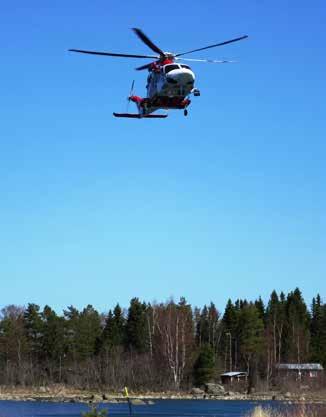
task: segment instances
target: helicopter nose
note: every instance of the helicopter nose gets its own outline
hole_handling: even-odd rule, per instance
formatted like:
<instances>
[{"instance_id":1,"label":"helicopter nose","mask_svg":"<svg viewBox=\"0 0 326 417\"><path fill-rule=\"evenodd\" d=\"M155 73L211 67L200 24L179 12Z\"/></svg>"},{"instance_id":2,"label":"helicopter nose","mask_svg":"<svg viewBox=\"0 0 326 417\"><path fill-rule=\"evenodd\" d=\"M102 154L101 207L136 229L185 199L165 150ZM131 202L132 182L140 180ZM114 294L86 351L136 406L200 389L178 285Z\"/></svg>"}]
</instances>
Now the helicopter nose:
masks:
<instances>
[{"instance_id":1,"label":"helicopter nose","mask_svg":"<svg viewBox=\"0 0 326 417\"><path fill-rule=\"evenodd\" d=\"M191 70L183 68L181 69L177 69L169 72L168 75L168 81L170 80L171 83L173 83L184 86L194 84L195 78L194 74Z\"/></svg>"}]
</instances>

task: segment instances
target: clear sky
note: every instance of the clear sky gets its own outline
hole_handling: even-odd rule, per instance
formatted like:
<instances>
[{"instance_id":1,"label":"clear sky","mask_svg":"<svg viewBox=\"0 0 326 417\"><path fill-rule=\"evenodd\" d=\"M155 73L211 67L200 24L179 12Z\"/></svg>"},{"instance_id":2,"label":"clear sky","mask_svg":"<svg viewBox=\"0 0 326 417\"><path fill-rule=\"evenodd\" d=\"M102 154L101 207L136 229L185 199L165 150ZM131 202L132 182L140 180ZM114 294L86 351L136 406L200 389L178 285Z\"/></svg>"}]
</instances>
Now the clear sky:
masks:
<instances>
[{"instance_id":1,"label":"clear sky","mask_svg":"<svg viewBox=\"0 0 326 417\"><path fill-rule=\"evenodd\" d=\"M288 292L299 286L308 304L318 291L326 302L326 239L325 30L326 8L323 0L174 1L32 0L6 0L1 3L0 18L0 139L0 308L11 303L25 305L29 302L48 304L60 312L69 304L81 308L89 303L104 312L119 302L125 307L134 295L147 301L184 297L195 306L213 301L221 311L229 297L253 299L261 295L266 302L272 290ZM132 69L148 61L88 56L68 53L69 48L92 49L131 53L152 53L131 31L130 27L139 27L164 50L181 52L247 34L249 39L238 43L194 54L188 57L239 60L237 64L221 65L196 63L192 64L202 96L194 99L187 118L175 110L164 120L133 120L113 119L112 111L126 111L126 100L133 78L138 95L144 94L147 72L137 72Z\"/></svg>"}]
</instances>

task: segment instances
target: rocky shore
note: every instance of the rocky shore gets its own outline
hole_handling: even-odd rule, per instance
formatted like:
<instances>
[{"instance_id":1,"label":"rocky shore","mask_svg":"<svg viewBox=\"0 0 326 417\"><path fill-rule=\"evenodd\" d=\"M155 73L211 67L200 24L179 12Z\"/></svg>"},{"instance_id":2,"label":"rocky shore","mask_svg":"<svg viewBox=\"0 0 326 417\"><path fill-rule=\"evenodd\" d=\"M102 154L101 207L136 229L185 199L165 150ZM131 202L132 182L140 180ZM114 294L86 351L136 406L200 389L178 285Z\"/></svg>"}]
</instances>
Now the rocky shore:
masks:
<instances>
[{"instance_id":1,"label":"rocky shore","mask_svg":"<svg viewBox=\"0 0 326 417\"><path fill-rule=\"evenodd\" d=\"M208 384L205 391L198 388L194 388L188 392L169 392L153 393L155 392L130 393L131 402L135 405L155 404L155 400L169 399L184 400L237 400L268 401L275 400L296 403L315 403L326 404L326 392L314 392L296 393L272 391L266 392L256 392L250 395L242 393L225 390L224 387L218 384ZM0 387L0 400L23 401L39 401L80 403L122 403L127 401L122 393L115 393L103 391L93 391L77 390L60 386L53 387L24 388L16 388Z\"/></svg>"}]
</instances>

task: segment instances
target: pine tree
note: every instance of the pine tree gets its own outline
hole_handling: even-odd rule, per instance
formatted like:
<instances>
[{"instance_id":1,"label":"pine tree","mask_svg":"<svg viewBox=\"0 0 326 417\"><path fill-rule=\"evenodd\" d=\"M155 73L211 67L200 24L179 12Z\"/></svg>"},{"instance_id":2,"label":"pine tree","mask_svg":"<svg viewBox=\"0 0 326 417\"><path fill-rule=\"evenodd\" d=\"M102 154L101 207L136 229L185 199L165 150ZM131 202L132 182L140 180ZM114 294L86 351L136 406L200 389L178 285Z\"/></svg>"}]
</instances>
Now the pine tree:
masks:
<instances>
[{"instance_id":1,"label":"pine tree","mask_svg":"<svg viewBox=\"0 0 326 417\"><path fill-rule=\"evenodd\" d=\"M29 346L29 349L31 357L31 361L37 362L44 356L42 348L43 340L43 333L44 329L39 306L33 303L29 303L27 308L24 313L24 320L27 338L27 342Z\"/></svg>"},{"instance_id":2,"label":"pine tree","mask_svg":"<svg viewBox=\"0 0 326 417\"><path fill-rule=\"evenodd\" d=\"M79 328L80 313L74 306L70 306L64 311L65 329L65 339L67 346L67 356L68 362L71 358L76 364L78 358L77 349L78 351L77 342L77 336L79 331L78 326Z\"/></svg>"}]
</instances>

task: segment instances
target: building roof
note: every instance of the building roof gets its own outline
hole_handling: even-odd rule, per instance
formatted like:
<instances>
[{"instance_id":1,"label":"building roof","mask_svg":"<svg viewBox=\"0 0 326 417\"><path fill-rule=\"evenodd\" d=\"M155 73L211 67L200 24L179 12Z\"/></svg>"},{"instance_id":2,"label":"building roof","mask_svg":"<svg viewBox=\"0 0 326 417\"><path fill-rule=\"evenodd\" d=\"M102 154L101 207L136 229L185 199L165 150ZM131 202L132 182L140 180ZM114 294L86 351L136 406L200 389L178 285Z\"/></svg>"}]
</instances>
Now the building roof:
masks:
<instances>
[{"instance_id":1,"label":"building roof","mask_svg":"<svg viewBox=\"0 0 326 417\"><path fill-rule=\"evenodd\" d=\"M322 365L318 363L306 363L304 364L279 364L275 366L279 369L288 370L318 370L322 371L324 369Z\"/></svg>"},{"instance_id":2,"label":"building roof","mask_svg":"<svg viewBox=\"0 0 326 417\"><path fill-rule=\"evenodd\" d=\"M231 372L228 372L221 374L221 376L228 377L245 376L247 376L247 372L235 371Z\"/></svg>"}]
</instances>

